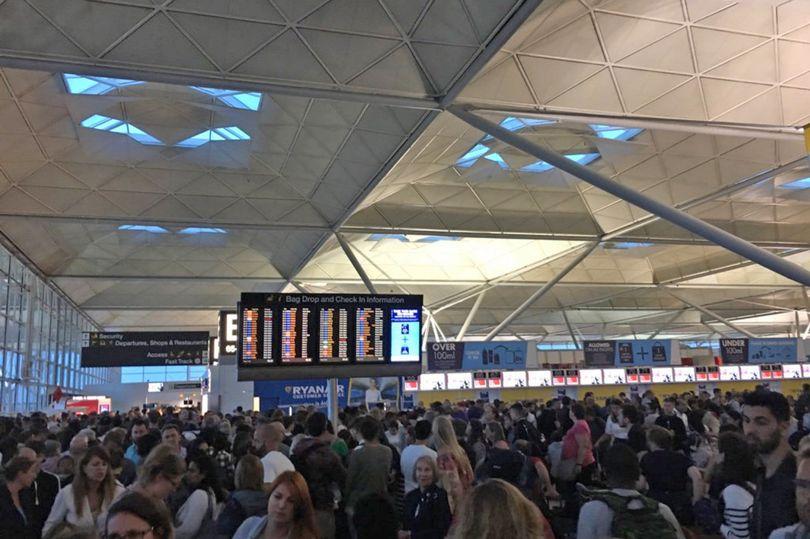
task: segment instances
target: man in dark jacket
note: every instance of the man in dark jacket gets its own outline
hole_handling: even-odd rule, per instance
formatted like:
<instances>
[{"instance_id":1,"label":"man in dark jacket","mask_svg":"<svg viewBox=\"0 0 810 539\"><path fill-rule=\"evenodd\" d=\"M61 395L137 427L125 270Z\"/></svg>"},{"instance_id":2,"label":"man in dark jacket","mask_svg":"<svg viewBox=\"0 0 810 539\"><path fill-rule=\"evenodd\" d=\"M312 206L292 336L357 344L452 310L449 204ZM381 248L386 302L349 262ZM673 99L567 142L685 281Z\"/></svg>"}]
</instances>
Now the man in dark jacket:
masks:
<instances>
[{"instance_id":1,"label":"man in dark jacket","mask_svg":"<svg viewBox=\"0 0 810 539\"><path fill-rule=\"evenodd\" d=\"M311 497L316 513L316 522L321 536L334 537L335 529L335 520L334 513L335 505L334 488L343 491L345 485L347 473L339 457L331 448L332 436L327 429L327 419L324 413L316 412L306 420L305 429L307 437L296 444L291 459L297 471L303 475L309 487Z\"/></svg>"},{"instance_id":2,"label":"man in dark jacket","mask_svg":"<svg viewBox=\"0 0 810 539\"><path fill-rule=\"evenodd\" d=\"M686 449L687 437L685 426L682 420L675 413L677 401L674 397L669 397L664 400L661 415L656 419L655 424L669 430L673 435L673 449L678 450Z\"/></svg>"},{"instance_id":3,"label":"man in dark jacket","mask_svg":"<svg viewBox=\"0 0 810 539\"><path fill-rule=\"evenodd\" d=\"M25 447L20 450L19 454L36 462L38 473L31 487L21 492L21 496L30 499L34 508L33 520L30 524L40 536L45 523L50 513L60 488L60 482L58 477L41 469L41 464L44 460L44 442L32 440Z\"/></svg>"}]
</instances>

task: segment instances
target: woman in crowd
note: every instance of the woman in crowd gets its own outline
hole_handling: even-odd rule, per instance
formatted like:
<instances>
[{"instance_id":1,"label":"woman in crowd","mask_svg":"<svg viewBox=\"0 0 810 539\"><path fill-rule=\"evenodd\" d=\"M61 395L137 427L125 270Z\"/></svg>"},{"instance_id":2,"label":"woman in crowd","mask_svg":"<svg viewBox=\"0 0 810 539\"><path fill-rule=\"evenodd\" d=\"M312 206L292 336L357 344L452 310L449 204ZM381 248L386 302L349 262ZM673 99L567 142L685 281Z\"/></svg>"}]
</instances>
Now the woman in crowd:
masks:
<instances>
[{"instance_id":1,"label":"woman in crowd","mask_svg":"<svg viewBox=\"0 0 810 539\"><path fill-rule=\"evenodd\" d=\"M405 498L405 507L403 527L407 534L400 534L401 538L420 539L443 539L449 530L452 518L446 491L437 485L438 477L438 470L434 459L429 455L424 455L416 460L413 477L418 487L407 494Z\"/></svg>"},{"instance_id":2,"label":"woman in crowd","mask_svg":"<svg viewBox=\"0 0 810 539\"><path fill-rule=\"evenodd\" d=\"M567 461L569 466L573 466L573 471L571 475L578 482L585 484L590 484L596 468L596 464L591 443L591 433L590 428L585 418L585 408L579 403L573 403L570 408L569 416L574 425L566 433L563 439L561 459Z\"/></svg>"},{"instance_id":3,"label":"woman in crowd","mask_svg":"<svg viewBox=\"0 0 810 539\"><path fill-rule=\"evenodd\" d=\"M718 506L723 509L719 517L721 535L727 539L748 539L750 535L750 526L753 508L755 489L754 481L755 475L754 455L751 446L742 434L734 432L724 432L719 436L718 443L719 456L711 479L710 496L720 502Z\"/></svg>"},{"instance_id":4,"label":"woman in crowd","mask_svg":"<svg viewBox=\"0 0 810 539\"><path fill-rule=\"evenodd\" d=\"M60 523L65 521L84 531L101 529L108 509L115 499L125 491L124 487L115 480L108 452L102 446L91 446L78 462L74 479L71 484L60 490L43 529L43 535L47 535L50 530Z\"/></svg>"},{"instance_id":5,"label":"woman in crowd","mask_svg":"<svg viewBox=\"0 0 810 539\"><path fill-rule=\"evenodd\" d=\"M262 488L263 469L262 464L258 457L248 453L237 464L235 475L235 491L229 497L217 519L217 532L230 538L246 518L254 516L265 516L267 508L267 497Z\"/></svg>"},{"instance_id":6,"label":"woman in crowd","mask_svg":"<svg viewBox=\"0 0 810 539\"><path fill-rule=\"evenodd\" d=\"M537 507L524 497L517 488L500 479L490 479L476 486L462 502L459 513L449 537L456 539L499 539L503 538L538 539L554 539L551 529Z\"/></svg>"},{"instance_id":7,"label":"woman in crowd","mask_svg":"<svg viewBox=\"0 0 810 539\"><path fill-rule=\"evenodd\" d=\"M473 467L474 469L485 460L487 452L487 447L484 435L484 427L480 420L476 419L471 419L467 429L467 439L468 445L475 456Z\"/></svg>"},{"instance_id":8,"label":"woman in crowd","mask_svg":"<svg viewBox=\"0 0 810 539\"><path fill-rule=\"evenodd\" d=\"M21 491L28 488L33 484L38 472L35 461L21 456L15 456L6 462L4 467L5 477L5 482L0 485L0 521L3 532L8 533L7 537L13 537L17 539L39 539L31 523L34 514L33 499L29 497L21 496Z\"/></svg>"},{"instance_id":9,"label":"woman in crowd","mask_svg":"<svg viewBox=\"0 0 810 539\"><path fill-rule=\"evenodd\" d=\"M144 461L138 473L138 479L130 489L150 497L157 502L165 505L164 500L179 487L186 467L184 461L177 455L172 447L161 444L154 448Z\"/></svg>"},{"instance_id":10,"label":"woman in crowd","mask_svg":"<svg viewBox=\"0 0 810 539\"><path fill-rule=\"evenodd\" d=\"M129 491L123 495L110 507L106 521L104 539L173 539L174 536L169 514L164 505L155 502L153 498L139 492Z\"/></svg>"},{"instance_id":11,"label":"woman in crowd","mask_svg":"<svg viewBox=\"0 0 810 539\"><path fill-rule=\"evenodd\" d=\"M217 504L224 500L224 494L217 473L216 467L209 456L201 452L197 452L189 456L187 470L183 480L190 494L175 515L175 535L177 539L191 539L204 536L213 532Z\"/></svg>"},{"instance_id":12,"label":"woman in crowd","mask_svg":"<svg viewBox=\"0 0 810 539\"><path fill-rule=\"evenodd\" d=\"M269 488L270 493L267 505L267 517L250 517L239 527L232 539L284 539L288 538L303 539L317 539L317 534L314 517L314 509L312 505L307 485L302 475L297 472L287 471L278 475Z\"/></svg>"},{"instance_id":13,"label":"woman in crowd","mask_svg":"<svg viewBox=\"0 0 810 539\"><path fill-rule=\"evenodd\" d=\"M448 493L450 505L453 510L457 507L464 495L471 487L475 476L466 453L458 443L453 426L449 418L445 416L439 416L434 420L432 432L437 453L437 463L442 486Z\"/></svg>"}]
</instances>

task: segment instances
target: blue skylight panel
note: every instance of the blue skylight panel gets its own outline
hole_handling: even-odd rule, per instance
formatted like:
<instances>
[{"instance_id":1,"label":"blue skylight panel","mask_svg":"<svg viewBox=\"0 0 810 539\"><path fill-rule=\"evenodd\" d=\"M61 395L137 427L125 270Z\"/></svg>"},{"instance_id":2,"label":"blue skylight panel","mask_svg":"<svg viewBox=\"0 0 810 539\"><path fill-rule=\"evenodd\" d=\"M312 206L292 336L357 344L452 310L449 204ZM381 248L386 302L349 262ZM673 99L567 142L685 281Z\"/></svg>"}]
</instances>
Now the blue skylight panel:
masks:
<instances>
[{"instance_id":1,"label":"blue skylight panel","mask_svg":"<svg viewBox=\"0 0 810 539\"><path fill-rule=\"evenodd\" d=\"M258 92L242 92L240 91L191 86L191 88L198 91L215 97L220 101L229 106L235 108L247 110L258 111L261 104L262 94Z\"/></svg>"},{"instance_id":2,"label":"blue skylight panel","mask_svg":"<svg viewBox=\"0 0 810 539\"><path fill-rule=\"evenodd\" d=\"M795 190L810 189L810 177L807 177L799 179L783 184L779 185L780 188Z\"/></svg>"},{"instance_id":3,"label":"blue skylight panel","mask_svg":"<svg viewBox=\"0 0 810 539\"><path fill-rule=\"evenodd\" d=\"M600 153L590 153L586 154L571 154L564 156L567 158L581 165L585 166L590 163L594 161L600 157Z\"/></svg>"},{"instance_id":4,"label":"blue skylight panel","mask_svg":"<svg viewBox=\"0 0 810 539\"><path fill-rule=\"evenodd\" d=\"M115 89L134 85L143 84L143 81L105 77L90 76L86 76L64 73L63 77L66 87L69 93L79 95L103 95Z\"/></svg>"},{"instance_id":5,"label":"blue skylight panel","mask_svg":"<svg viewBox=\"0 0 810 539\"><path fill-rule=\"evenodd\" d=\"M628 249L639 248L650 247L654 245L653 243L637 242L618 242L611 245L615 249Z\"/></svg>"},{"instance_id":6,"label":"blue skylight panel","mask_svg":"<svg viewBox=\"0 0 810 539\"><path fill-rule=\"evenodd\" d=\"M168 233L168 230L162 227L154 225L146 225L129 224L125 225L121 225L117 228L120 230L131 231L137 231L155 233Z\"/></svg>"},{"instance_id":7,"label":"blue skylight panel","mask_svg":"<svg viewBox=\"0 0 810 539\"><path fill-rule=\"evenodd\" d=\"M598 137L607 139L627 141L639 135L644 130L637 128L626 128L597 124L592 124L590 127L595 131Z\"/></svg>"},{"instance_id":8,"label":"blue skylight panel","mask_svg":"<svg viewBox=\"0 0 810 539\"><path fill-rule=\"evenodd\" d=\"M485 145L481 144L477 144L465 154L458 160L456 164L461 167L467 168L471 166L481 157L491 150Z\"/></svg>"},{"instance_id":9,"label":"blue skylight panel","mask_svg":"<svg viewBox=\"0 0 810 539\"><path fill-rule=\"evenodd\" d=\"M553 166L543 161L538 161L538 162L527 165L519 169L524 172L542 173L553 169Z\"/></svg>"},{"instance_id":10,"label":"blue skylight panel","mask_svg":"<svg viewBox=\"0 0 810 539\"><path fill-rule=\"evenodd\" d=\"M234 126L222 127L204 131L177 143L176 147L195 148L203 145L209 142L228 141L244 141L252 139L249 135L238 127Z\"/></svg>"},{"instance_id":11,"label":"blue skylight panel","mask_svg":"<svg viewBox=\"0 0 810 539\"><path fill-rule=\"evenodd\" d=\"M197 227L188 227L179 231L180 234L192 234L190 235L199 234L226 234L225 230L221 228Z\"/></svg>"},{"instance_id":12,"label":"blue skylight panel","mask_svg":"<svg viewBox=\"0 0 810 539\"><path fill-rule=\"evenodd\" d=\"M493 153L485 156L484 158L493 162L497 163L501 169L509 169L509 166L498 153Z\"/></svg>"},{"instance_id":13,"label":"blue skylight panel","mask_svg":"<svg viewBox=\"0 0 810 539\"><path fill-rule=\"evenodd\" d=\"M163 145L161 141L150 135L139 128L122 120L95 114L81 121L83 127L97 130L126 135L138 142L145 145Z\"/></svg>"}]
</instances>

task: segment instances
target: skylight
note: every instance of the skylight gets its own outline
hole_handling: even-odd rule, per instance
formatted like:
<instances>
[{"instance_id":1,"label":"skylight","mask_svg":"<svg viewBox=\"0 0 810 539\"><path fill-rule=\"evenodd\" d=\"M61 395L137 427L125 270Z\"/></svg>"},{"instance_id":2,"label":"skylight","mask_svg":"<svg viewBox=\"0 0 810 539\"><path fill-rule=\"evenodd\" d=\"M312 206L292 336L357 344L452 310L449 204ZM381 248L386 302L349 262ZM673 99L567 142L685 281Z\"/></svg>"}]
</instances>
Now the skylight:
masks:
<instances>
[{"instance_id":1,"label":"skylight","mask_svg":"<svg viewBox=\"0 0 810 539\"><path fill-rule=\"evenodd\" d=\"M396 234L377 233L369 235L368 241L396 240L405 243L433 243L443 241L458 241L463 238L456 236L427 235L425 236L419 236L413 235L409 236L404 234Z\"/></svg>"},{"instance_id":2,"label":"skylight","mask_svg":"<svg viewBox=\"0 0 810 539\"><path fill-rule=\"evenodd\" d=\"M204 131L177 143L175 146L189 148L196 148L209 142L226 141L245 141L252 138L241 129L235 126L221 127Z\"/></svg>"},{"instance_id":3,"label":"skylight","mask_svg":"<svg viewBox=\"0 0 810 539\"><path fill-rule=\"evenodd\" d=\"M598 137L607 139L616 140L627 141L639 135L644 130L637 128L627 128L598 124L591 124L590 126L594 131Z\"/></svg>"},{"instance_id":4,"label":"skylight","mask_svg":"<svg viewBox=\"0 0 810 539\"><path fill-rule=\"evenodd\" d=\"M105 77L92 76L86 76L66 73L62 76L69 93L79 95L104 95L115 89L135 85L143 84L143 81Z\"/></svg>"},{"instance_id":5,"label":"skylight","mask_svg":"<svg viewBox=\"0 0 810 539\"><path fill-rule=\"evenodd\" d=\"M188 227L179 231L180 234L226 234L225 230L221 228L194 227L193 227Z\"/></svg>"},{"instance_id":6,"label":"skylight","mask_svg":"<svg viewBox=\"0 0 810 539\"><path fill-rule=\"evenodd\" d=\"M95 114L81 121L81 125L86 128L126 135L138 142L145 145L161 145L164 143L131 124L127 123L122 120Z\"/></svg>"},{"instance_id":7,"label":"skylight","mask_svg":"<svg viewBox=\"0 0 810 539\"><path fill-rule=\"evenodd\" d=\"M262 94L258 92L244 92L233 90L227 90L221 89L191 86L191 88L205 94L213 96L223 103L233 108L256 111L260 108L262 98Z\"/></svg>"},{"instance_id":8,"label":"skylight","mask_svg":"<svg viewBox=\"0 0 810 539\"><path fill-rule=\"evenodd\" d=\"M639 248L650 247L654 245L653 243L639 242L618 242L610 244L608 248L617 249L628 249Z\"/></svg>"},{"instance_id":9,"label":"skylight","mask_svg":"<svg viewBox=\"0 0 810 539\"><path fill-rule=\"evenodd\" d=\"M169 231L162 227L154 225L148 225L129 224L125 225L121 225L117 228L120 230L133 231L137 231L155 233L168 233Z\"/></svg>"},{"instance_id":10,"label":"skylight","mask_svg":"<svg viewBox=\"0 0 810 539\"><path fill-rule=\"evenodd\" d=\"M810 177L807 177L795 180L790 182L779 185L780 188L795 190L810 189Z\"/></svg>"}]
</instances>

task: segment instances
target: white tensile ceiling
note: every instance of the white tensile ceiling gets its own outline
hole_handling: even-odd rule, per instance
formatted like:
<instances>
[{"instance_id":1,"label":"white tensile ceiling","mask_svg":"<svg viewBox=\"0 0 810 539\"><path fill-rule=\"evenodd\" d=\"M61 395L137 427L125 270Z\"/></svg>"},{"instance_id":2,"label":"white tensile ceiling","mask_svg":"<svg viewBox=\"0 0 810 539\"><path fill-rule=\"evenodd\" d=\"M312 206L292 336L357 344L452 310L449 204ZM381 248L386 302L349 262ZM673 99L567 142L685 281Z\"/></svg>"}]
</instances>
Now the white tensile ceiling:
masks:
<instances>
[{"instance_id":1,"label":"white tensile ceiling","mask_svg":"<svg viewBox=\"0 0 810 539\"><path fill-rule=\"evenodd\" d=\"M805 311L810 301L800 286L487 136L442 109L451 102L472 107L482 116L581 162L613 179L810 269L810 191L783 187L810 174L800 127L810 121L810 4L804 1L640 0L385 0L95 1L11 0L0 3L0 224L5 241L107 329L214 329L218 308L233 308L241 292L286 290L366 292L363 283L333 235L340 230L379 292L422 293L440 329L450 338L460 330L479 294L484 294L467 334L485 335L594 241L602 243L503 332L506 337L569 339L566 315L578 337L662 334L686 338L735 333L719 320L730 319L759 335L796 334L794 309ZM64 72L133 80L93 96L71 94ZM258 110L233 106L199 87L262 93ZM229 141L211 137L210 130L239 128ZM124 126L115 131L92 128L103 117Z\"/></svg>"}]
</instances>

